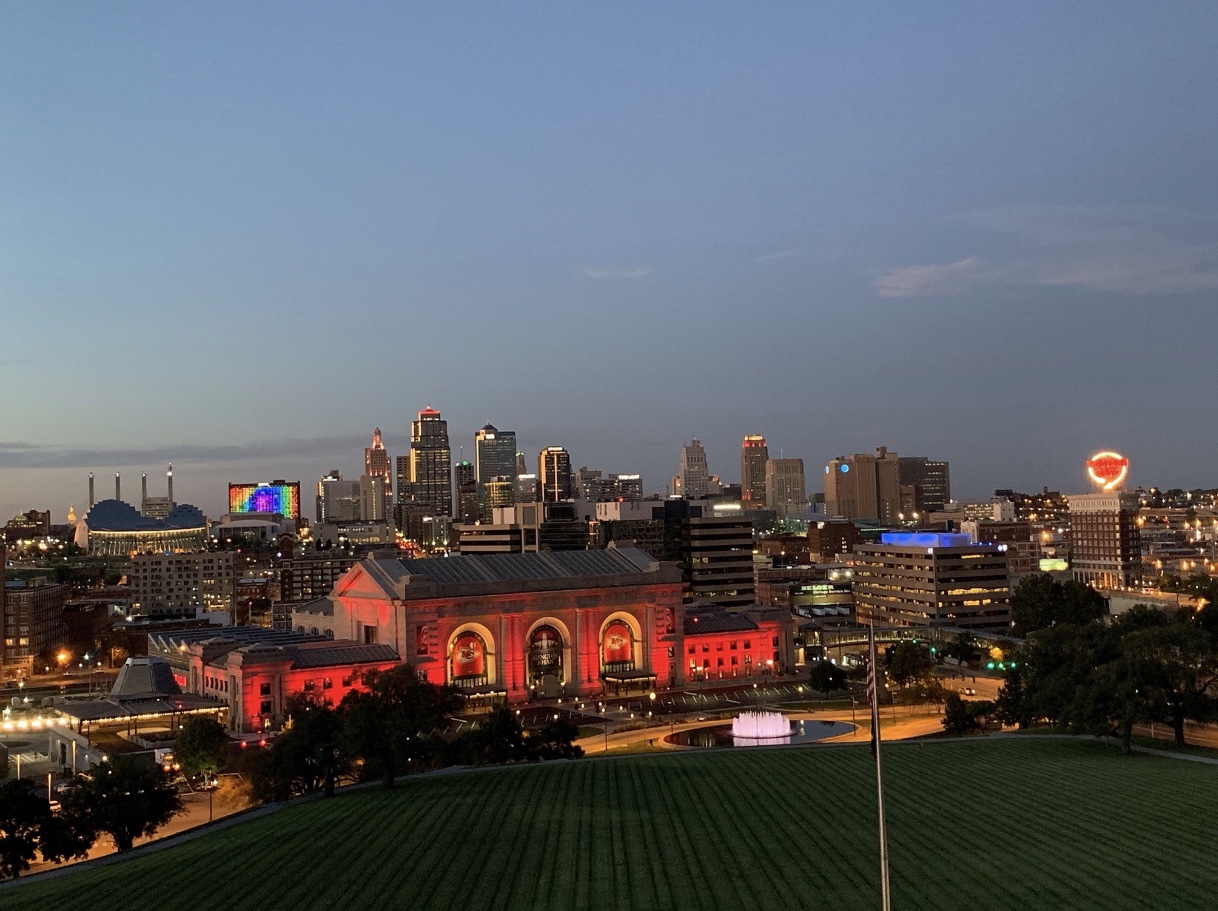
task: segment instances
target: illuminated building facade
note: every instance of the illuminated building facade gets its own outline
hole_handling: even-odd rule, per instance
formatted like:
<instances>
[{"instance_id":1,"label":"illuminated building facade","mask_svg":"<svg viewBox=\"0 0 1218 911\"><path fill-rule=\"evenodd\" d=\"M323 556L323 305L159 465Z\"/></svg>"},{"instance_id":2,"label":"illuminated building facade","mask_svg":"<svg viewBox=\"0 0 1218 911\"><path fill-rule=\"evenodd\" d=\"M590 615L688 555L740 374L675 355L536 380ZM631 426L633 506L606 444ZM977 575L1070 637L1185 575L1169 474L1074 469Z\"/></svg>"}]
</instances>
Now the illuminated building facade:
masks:
<instances>
[{"instance_id":1,"label":"illuminated building facade","mask_svg":"<svg viewBox=\"0 0 1218 911\"><path fill-rule=\"evenodd\" d=\"M300 482L289 482L282 480L276 480L270 483L238 484L229 484L229 513L256 513L279 514L296 520L300 520Z\"/></svg>"},{"instance_id":2,"label":"illuminated building facade","mask_svg":"<svg viewBox=\"0 0 1218 911\"><path fill-rule=\"evenodd\" d=\"M556 502L572 498L574 493L570 455L563 447L551 446L541 451L538 458L538 478L543 502Z\"/></svg>"},{"instance_id":3,"label":"illuminated building facade","mask_svg":"<svg viewBox=\"0 0 1218 911\"><path fill-rule=\"evenodd\" d=\"M205 549L208 535L207 520L198 508L187 504L177 504L162 520L143 516L132 506L119 500L107 499L95 503L86 516L76 524L75 543L92 555L107 556L123 556L142 553L192 552Z\"/></svg>"},{"instance_id":4,"label":"illuminated building facade","mask_svg":"<svg viewBox=\"0 0 1218 911\"><path fill-rule=\"evenodd\" d=\"M856 454L850 458L838 457L825 466L824 488L826 513L840 518L870 520L889 525L897 524L901 509L901 502L898 455L887 451L886 447L878 447L874 455Z\"/></svg>"},{"instance_id":5,"label":"illuminated building facade","mask_svg":"<svg viewBox=\"0 0 1218 911\"><path fill-rule=\"evenodd\" d=\"M411 442L408 463L408 490L399 494L399 502L410 502L426 505L430 516L453 517L451 451L446 422L439 411L429 408L418 411L417 419L412 422Z\"/></svg>"},{"instance_id":6,"label":"illuminated building facade","mask_svg":"<svg viewBox=\"0 0 1218 911\"><path fill-rule=\"evenodd\" d=\"M674 480L675 494L691 499L705 498L710 493L710 480L706 452L699 439L695 439L682 448L679 472Z\"/></svg>"},{"instance_id":7,"label":"illuminated building facade","mask_svg":"<svg viewBox=\"0 0 1218 911\"><path fill-rule=\"evenodd\" d=\"M371 670L387 670L399 664L398 657L390 645L329 640L325 635L247 627L228 627L221 630L178 630L148 634L149 656L162 657L172 670L173 678L184 693L207 697L227 705L229 726L236 733L276 730L283 724L288 700L297 695L336 706L348 692L363 689L362 676Z\"/></svg>"},{"instance_id":8,"label":"illuminated building facade","mask_svg":"<svg viewBox=\"0 0 1218 911\"><path fill-rule=\"evenodd\" d=\"M949 462L920 457L898 457L898 473L903 499L903 512L929 513L943 510L951 500Z\"/></svg>"},{"instance_id":9,"label":"illuminated building facade","mask_svg":"<svg viewBox=\"0 0 1218 911\"><path fill-rule=\"evenodd\" d=\"M475 433L475 472L480 501L480 512L482 521L490 521L493 508L514 504L514 480L520 472L516 446L516 434L512 431L501 431L488 423ZM492 482L500 485L500 491L492 497L486 489Z\"/></svg>"},{"instance_id":10,"label":"illuminated building facade","mask_svg":"<svg viewBox=\"0 0 1218 911\"><path fill-rule=\"evenodd\" d=\"M131 559L129 576L133 610L143 615L196 616L199 611L219 611L230 613L234 606L237 573L232 552L214 551L208 552L134 555Z\"/></svg>"},{"instance_id":11,"label":"illuminated building facade","mask_svg":"<svg viewBox=\"0 0 1218 911\"><path fill-rule=\"evenodd\" d=\"M874 620L877 625L911 627L934 625L1001 632L1010 626L1010 577L1005 545L975 544L965 534L898 532L882 534L880 543L855 545L853 587L858 619L862 624Z\"/></svg>"},{"instance_id":12,"label":"illuminated building facade","mask_svg":"<svg viewBox=\"0 0 1218 911\"><path fill-rule=\"evenodd\" d=\"M769 508L777 511L780 516L784 516L791 512L802 511L807 508L807 500L803 459L768 459L765 468L765 500L754 504L759 506L763 502Z\"/></svg>"},{"instance_id":13,"label":"illuminated building facade","mask_svg":"<svg viewBox=\"0 0 1218 911\"><path fill-rule=\"evenodd\" d=\"M1141 534L1137 521L1139 505L1137 495L1115 491L1068 496L1071 543L1071 571L1074 579L1100 589L1125 589L1139 586L1142 576Z\"/></svg>"},{"instance_id":14,"label":"illuminated building facade","mask_svg":"<svg viewBox=\"0 0 1218 911\"><path fill-rule=\"evenodd\" d=\"M294 611L294 625L358 642L391 644L402 658L430 682L450 684L472 696L505 697L514 702L564 695L595 696L603 693L671 685L684 680L682 583L679 570L631 547L599 551L576 551L418 559L369 558L352 569L316 609Z\"/></svg>"},{"instance_id":15,"label":"illuminated building facade","mask_svg":"<svg viewBox=\"0 0 1218 911\"><path fill-rule=\"evenodd\" d=\"M0 569L0 629L4 633L0 644L0 662L6 671L28 676L33 672L33 659L44 651L55 647L65 642L67 631L64 616L64 605L69 590L66 584L48 584L43 580L34 580L28 583L6 582ZM0 564L4 556L2 543L0 545Z\"/></svg>"},{"instance_id":16,"label":"illuminated building facade","mask_svg":"<svg viewBox=\"0 0 1218 911\"><path fill-rule=\"evenodd\" d=\"M758 505L766 503L766 466L769 459L767 443L763 435L749 434L744 437L741 452L741 500L748 505Z\"/></svg>"}]
</instances>

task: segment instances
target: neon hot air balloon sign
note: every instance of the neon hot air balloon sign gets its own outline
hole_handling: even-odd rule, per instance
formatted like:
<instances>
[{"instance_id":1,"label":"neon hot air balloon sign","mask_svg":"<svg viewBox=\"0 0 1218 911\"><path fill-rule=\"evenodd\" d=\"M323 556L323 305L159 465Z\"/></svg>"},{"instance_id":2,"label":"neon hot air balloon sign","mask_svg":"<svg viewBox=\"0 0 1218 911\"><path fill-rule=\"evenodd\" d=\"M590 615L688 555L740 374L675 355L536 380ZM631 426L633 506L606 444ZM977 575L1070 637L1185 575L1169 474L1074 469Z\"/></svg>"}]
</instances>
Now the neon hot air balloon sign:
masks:
<instances>
[{"instance_id":1,"label":"neon hot air balloon sign","mask_svg":"<svg viewBox=\"0 0 1218 911\"><path fill-rule=\"evenodd\" d=\"M1128 473L1129 465L1129 460L1118 453L1109 451L1097 453L1087 460L1086 466L1091 479L1102 491L1111 491L1117 488L1125 479Z\"/></svg>"}]
</instances>

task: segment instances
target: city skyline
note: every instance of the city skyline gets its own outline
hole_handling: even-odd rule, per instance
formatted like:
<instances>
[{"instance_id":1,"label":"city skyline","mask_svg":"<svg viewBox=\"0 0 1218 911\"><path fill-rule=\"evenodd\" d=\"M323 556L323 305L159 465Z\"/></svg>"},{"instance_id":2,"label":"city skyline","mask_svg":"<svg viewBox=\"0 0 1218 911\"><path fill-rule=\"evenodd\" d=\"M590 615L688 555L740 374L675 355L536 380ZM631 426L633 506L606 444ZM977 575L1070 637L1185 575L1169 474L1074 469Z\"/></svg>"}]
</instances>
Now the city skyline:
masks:
<instances>
[{"instance_id":1,"label":"city skyline","mask_svg":"<svg viewBox=\"0 0 1218 911\"><path fill-rule=\"evenodd\" d=\"M454 459L473 457L472 432L485 423L514 428L531 459L548 444L568 448L574 466L642 473L649 490L663 490L688 439L703 440L711 472L735 481L742 435L764 433L774 457L804 458L813 491L816 465L878 447L950 461L957 497L982 497L995 487L1088 489L1077 465L1093 451L1113 447L1132 459L1131 485L1211 486L1218 454L1210 341L1218 330L1218 164L1208 152L1218 135L1211 70L1218 9L1138 5L991 7L937 3L879 14L799 4L695 10L638 5L567 12L496 10L474 19L454 10L332 9L275 4L231 14L138 3L102 14L69 5L11 10L0 38L0 111L11 126L1 181L0 517L31 508L82 509L85 474L177 469L177 499L214 510L228 480L289 476L309 485L333 466L354 477L370 427L382 426L392 456L405 453L412 410L432 402L450 422ZM334 345L346 332L360 337L354 357Z\"/></svg>"}]
</instances>

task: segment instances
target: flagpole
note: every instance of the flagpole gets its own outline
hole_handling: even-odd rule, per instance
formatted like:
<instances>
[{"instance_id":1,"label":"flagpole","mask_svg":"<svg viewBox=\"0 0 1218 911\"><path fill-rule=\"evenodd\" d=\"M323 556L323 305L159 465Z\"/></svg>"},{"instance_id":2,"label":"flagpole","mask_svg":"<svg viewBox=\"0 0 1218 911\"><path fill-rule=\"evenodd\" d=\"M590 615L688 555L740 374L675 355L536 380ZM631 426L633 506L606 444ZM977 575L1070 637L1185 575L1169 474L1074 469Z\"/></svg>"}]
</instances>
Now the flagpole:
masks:
<instances>
[{"instance_id":1,"label":"flagpole","mask_svg":"<svg viewBox=\"0 0 1218 911\"><path fill-rule=\"evenodd\" d=\"M877 797L878 813L882 907L883 911L891 911L888 853L882 772L880 722L874 620L870 621L869 645L870 653L868 677L869 698L872 718L872 749L876 766Z\"/></svg>"}]
</instances>

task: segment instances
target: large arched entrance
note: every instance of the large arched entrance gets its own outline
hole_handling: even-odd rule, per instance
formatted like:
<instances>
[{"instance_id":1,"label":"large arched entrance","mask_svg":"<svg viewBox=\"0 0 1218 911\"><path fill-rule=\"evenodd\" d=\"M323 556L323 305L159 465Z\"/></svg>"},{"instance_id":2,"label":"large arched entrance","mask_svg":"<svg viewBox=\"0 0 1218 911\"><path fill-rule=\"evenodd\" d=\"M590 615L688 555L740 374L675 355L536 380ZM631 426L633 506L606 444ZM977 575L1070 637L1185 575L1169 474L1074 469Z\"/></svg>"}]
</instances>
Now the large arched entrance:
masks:
<instances>
[{"instance_id":1,"label":"large arched entrance","mask_svg":"<svg viewBox=\"0 0 1218 911\"><path fill-rule=\"evenodd\" d=\"M463 629L454 636L449 650L448 661L448 680L452 686L462 689L477 689L485 687L491 682L491 654L486 638L475 629Z\"/></svg>"},{"instance_id":2,"label":"large arched entrance","mask_svg":"<svg viewBox=\"0 0 1218 911\"><path fill-rule=\"evenodd\" d=\"M534 628L528 636L526 662L529 686L534 697L545 699L554 698L561 694L565 680L564 655L564 641L561 632L547 623Z\"/></svg>"}]
</instances>

